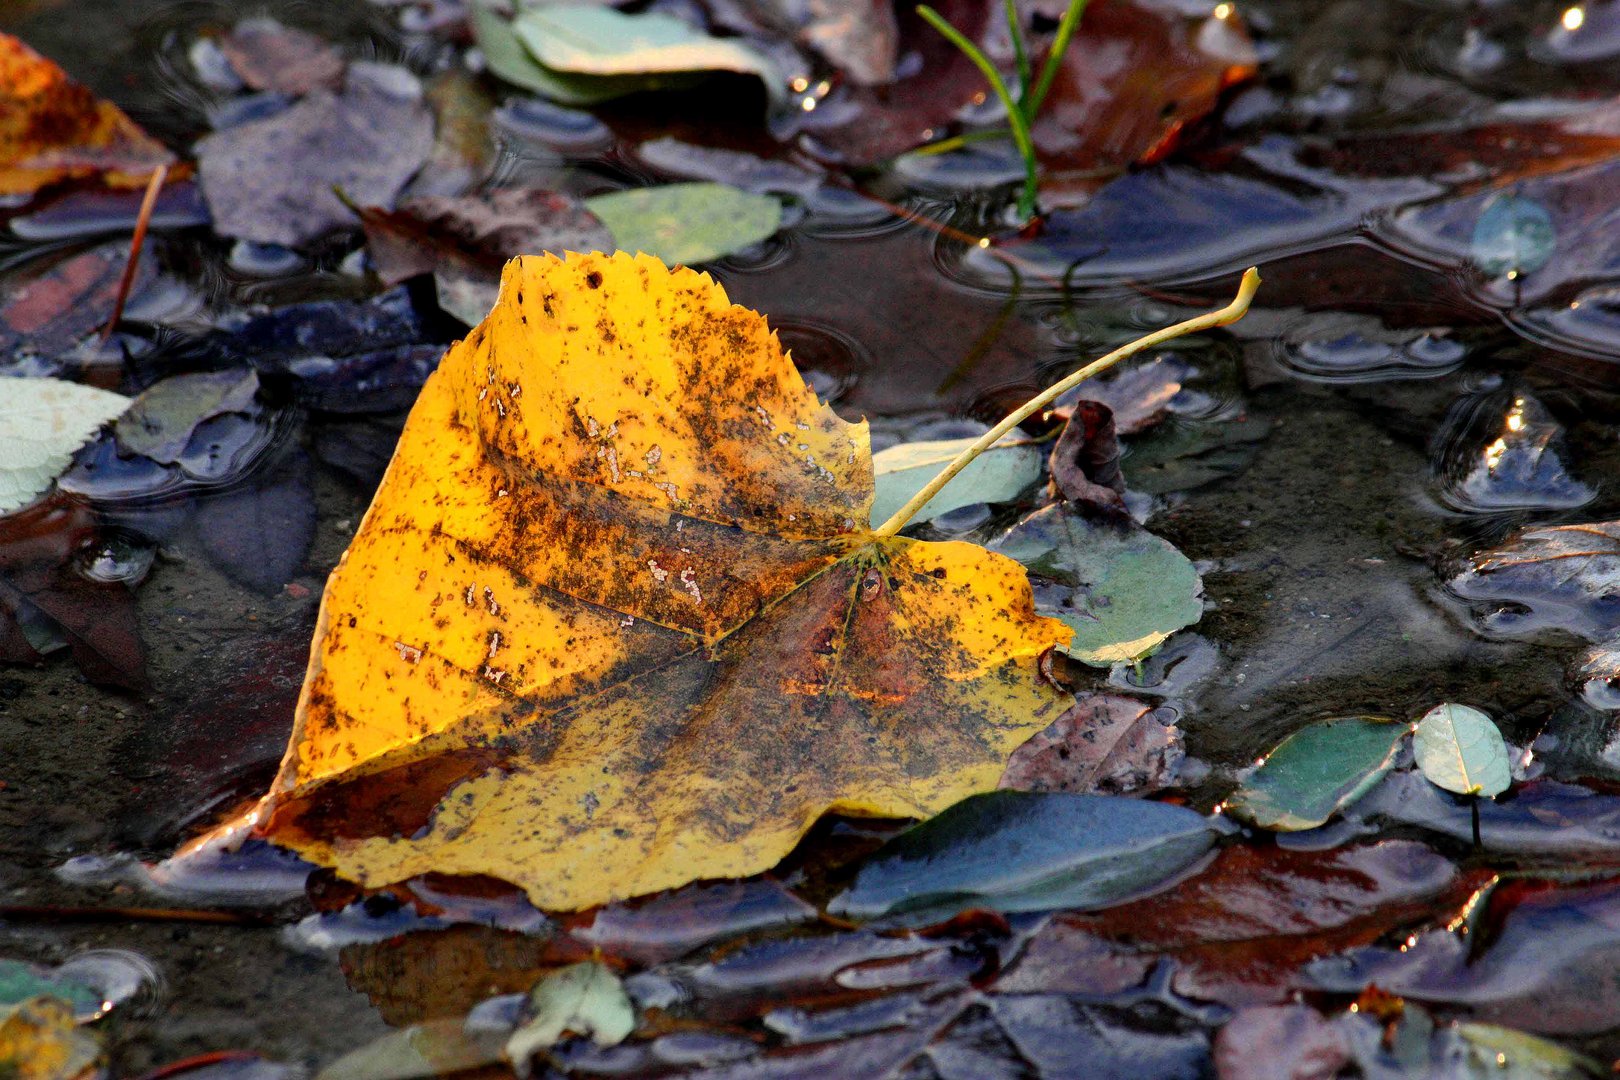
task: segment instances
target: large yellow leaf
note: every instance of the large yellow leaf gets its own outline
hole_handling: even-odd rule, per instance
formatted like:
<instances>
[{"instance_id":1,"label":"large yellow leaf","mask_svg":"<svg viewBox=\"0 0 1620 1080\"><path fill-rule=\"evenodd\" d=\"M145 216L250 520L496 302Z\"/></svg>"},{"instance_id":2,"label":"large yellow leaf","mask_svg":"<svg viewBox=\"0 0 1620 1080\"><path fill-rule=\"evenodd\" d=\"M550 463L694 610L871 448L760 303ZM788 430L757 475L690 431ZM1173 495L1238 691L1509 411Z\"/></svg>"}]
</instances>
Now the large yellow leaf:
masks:
<instances>
[{"instance_id":1,"label":"large yellow leaf","mask_svg":"<svg viewBox=\"0 0 1620 1080\"><path fill-rule=\"evenodd\" d=\"M868 528L874 481L866 425L843 422L808 389L760 315L732 304L709 276L622 254L525 257L507 264L496 309L445 358L422 392L372 507L328 585L289 753L257 820L268 838L372 887L431 871L495 876L521 885L540 908L574 910L703 878L743 876L771 868L824 811L902 817L931 815L972 792L993 789L1011 751L1059 715L1068 698L1039 677L1041 655L1070 636L1063 624L1036 616L1022 568L975 545L879 537Z\"/></svg>"}]
</instances>

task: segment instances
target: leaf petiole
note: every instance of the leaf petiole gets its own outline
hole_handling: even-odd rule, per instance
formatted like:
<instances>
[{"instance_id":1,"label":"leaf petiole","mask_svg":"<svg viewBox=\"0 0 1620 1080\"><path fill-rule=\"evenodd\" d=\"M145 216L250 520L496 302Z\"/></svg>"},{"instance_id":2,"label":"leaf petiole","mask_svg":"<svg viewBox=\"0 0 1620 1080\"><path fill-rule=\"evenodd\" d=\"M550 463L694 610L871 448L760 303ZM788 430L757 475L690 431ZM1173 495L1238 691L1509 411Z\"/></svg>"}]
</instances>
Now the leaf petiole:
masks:
<instances>
[{"instance_id":1,"label":"leaf petiole","mask_svg":"<svg viewBox=\"0 0 1620 1080\"><path fill-rule=\"evenodd\" d=\"M1257 268L1252 267L1245 271L1234 299L1224 307L1148 334L1114 350L1038 394L1006 417L972 444L889 518L873 531L876 538L895 536L934 496L975 459L1039 409L1078 384L1139 352L1180 336L1234 323L1245 315L1261 280Z\"/></svg>"}]
</instances>

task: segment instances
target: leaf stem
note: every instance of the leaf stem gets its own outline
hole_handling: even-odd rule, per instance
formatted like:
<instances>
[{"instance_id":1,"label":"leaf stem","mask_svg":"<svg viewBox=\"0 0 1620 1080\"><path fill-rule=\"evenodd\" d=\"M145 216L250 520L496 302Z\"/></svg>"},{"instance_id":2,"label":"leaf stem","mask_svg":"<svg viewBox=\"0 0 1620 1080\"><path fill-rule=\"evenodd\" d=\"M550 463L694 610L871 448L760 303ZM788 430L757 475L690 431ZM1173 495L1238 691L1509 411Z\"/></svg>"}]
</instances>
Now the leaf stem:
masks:
<instances>
[{"instance_id":1,"label":"leaf stem","mask_svg":"<svg viewBox=\"0 0 1620 1080\"><path fill-rule=\"evenodd\" d=\"M1018 213L1026 220L1034 214L1038 182L1038 164L1026 114L1012 95L1005 81L989 57L930 6L923 4L916 8L919 15L968 57L980 71L1003 104L1014 139L1025 166L1025 182L1018 201Z\"/></svg>"},{"instance_id":2,"label":"leaf stem","mask_svg":"<svg viewBox=\"0 0 1620 1080\"><path fill-rule=\"evenodd\" d=\"M1138 352L1183 335L1230 324L1244 316L1260 283L1260 275L1252 266L1244 274L1235 298L1224 307L1145 335L1088 364L1029 400L978 439L886 521L874 529L874 536L881 539L896 535L932 498L978 456L1039 409L1078 384Z\"/></svg>"}]
</instances>

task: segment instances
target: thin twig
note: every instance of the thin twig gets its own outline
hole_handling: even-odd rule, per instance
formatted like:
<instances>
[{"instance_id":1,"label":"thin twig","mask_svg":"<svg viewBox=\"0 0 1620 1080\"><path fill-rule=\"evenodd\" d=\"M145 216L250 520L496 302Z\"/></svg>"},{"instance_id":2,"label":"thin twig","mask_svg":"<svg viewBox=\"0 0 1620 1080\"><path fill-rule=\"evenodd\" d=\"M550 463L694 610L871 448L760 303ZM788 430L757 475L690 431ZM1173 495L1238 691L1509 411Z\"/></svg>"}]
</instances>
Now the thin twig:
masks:
<instances>
[{"instance_id":1,"label":"thin twig","mask_svg":"<svg viewBox=\"0 0 1620 1080\"><path fill-rule=\"evenodd\" d=\"M99 906L41 905L0 905L0 922L60 923L147 922L167 922L259 926L274 925L274 920L266 915L248 912L196 909L177 909Z\"/></svg>"},{"instance_id":2,"label":"thin twig","mask_svg":"<svg viewBox=\"0 0 1620 1080\"><path fill-rule=\"evenodd\" d=\"M118 289L112 314L101 334L101 342L108 341L122 318L124 309L133 284L145 238L158 196L165 181L169 169L169 165L160 165L153 172L142 199L133 233L130 252Z\"/></svg>"},{"instance_id":3,"label":"thin twig","mask_svg":"<svg viewBox=\"0 0 1620 1080\"><path fill-rule=\"evenodd\" d=\"M1261 279L1257 270L1251 266L1244 274L1235 298L1227 306L1146 335L1111 352L1060 381L1027 402L1005 418L966 449L938 475L873 532L877 538L891 537L896 534L948 483L978 456L1046 404L1080 383L1136 353L1176 337L1235 322L1245 314Z\"/></svg>"}]
</instances>

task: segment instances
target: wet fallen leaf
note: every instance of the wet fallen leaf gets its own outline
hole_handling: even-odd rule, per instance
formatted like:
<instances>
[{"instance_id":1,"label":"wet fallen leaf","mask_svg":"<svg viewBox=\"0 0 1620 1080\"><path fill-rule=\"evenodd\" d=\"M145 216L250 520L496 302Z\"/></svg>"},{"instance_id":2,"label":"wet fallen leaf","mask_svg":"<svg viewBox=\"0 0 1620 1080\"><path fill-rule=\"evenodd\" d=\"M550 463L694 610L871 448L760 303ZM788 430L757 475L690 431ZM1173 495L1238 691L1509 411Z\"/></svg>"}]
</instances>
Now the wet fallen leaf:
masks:
<instances>
[{"instance_id":1,"label":"wet fallen leaf","mask_svg":"<svg viewBox=\"0 0 1620 1080\"><path fill-rule=\"evenodd\" d=\"M752 194L721 183L695 182L614 192L585 199L585 207L606 226L619 250L651 254L669 263L702 263L723 257L773 236L781 224L781 204L774 197Z\"/></svg>"},{"instance_id":2,"label":"wet fallen leaf","mask_svg":"<svg viewBox=\"0 0 1620 1080\"><path fill-rule=\"evenodd\" d=\"M1216 1035L1213 1051L1214 1062L1220 1080L1333 1080L1353 1061L1349 1041L1339 1027L1306 1004L1252 1006L1238 1010Z\"/></svg>"},{"instance_id":3,"label":"wet fallen leaf","mask_svg":"<svg viewBox=\"0 0 1620 1080\"><path fill-rule=\"evenodd\" d=\"M101 1057L101 1048L94 1036L77 1028L71 1004L54 997L40 995L15 1004L0 1006L0 1074L16 1080L72 1080L92 1074Z\"/></svg>"},{"instance_id":4,"label":"wet fallen leaf","mask_svg":"<svg viewBox=\"0 0 1620 1080\"><path fill-rule=\"evenodd\" d=\"M351 65L340 94L317 88L288 109L263 119L239 124L200 139L196 148L203 191L219 234L261 243L295 247L310 242L335 229L353 226L358 220L336 192L357 205L391 207L396 196L426 160L434 145L433 120L414 77L401 68L369 63Z\"/></svg>"},{"instance_id":5,"label":"wet fallen leaf","mask_svg":"<svg viewBox=\"0 0 1620 1080\"><path fill-rule=\"evenodd\" d=\"M1040 450L1028 443L1004 440L978 456L912 518L913 522L924 522L963 507L979 504L1011 502L1033 487L1040 475ZM871 519L874 526L884 521L927 485L942 469L977 440L970 438L904 443L884 449L873 455L875 490Z\"/></svg>"},{"instance_id":6,"label":"wet fallen leaf","mask_svg":"<svg viewBox=\"0 0 1620 1080\"><path fill-rule=\"evenodd\" d=\"M153 169L176 162L172 154L140 129L117 106L96 99L87 88L71 80L61 68L9 34L0 34L0 196L26 196L63 181L95 178L113 187L144 187Z\"/></svg>"},{"instance_id":7,"label":"wet fallen leaf","mask_svg":"<svg viewBox=\"0 0 1620 1080\"><path fill-rule=\"evenodd\" d=\"M1506 745L1494 722L1484 713L1466 706L1447 703L1436 707L1421 718L1414 731L1414 748L1417 765L1425 777L1442 788L1460 794L1491 798L1507 790L1512 780Z\"/></svg>"},{"instance_id":8,"label":"wet fallen leaf","mask_svg":"<svg viewBox=\"0 0 1620 1080\"><path fill-rule=\"evenodd\" d=\"M570 105L591 105L640 91L683 86L700 77L687 73L668 75L593 75L556 71L542 64L523 43L512 20L496 10L496 5L489 0L471 0L471 25L490 70L501 79Z\"/></svg>"},{"instance_id":9,"label":"wet fallen leaf","mask_svg":"<svg viewBox=\"0 0 1620 1080\"><path fill-rule=\"evenodd\" d=\"M426 1080L502 1063L503 1045L508 1033L505 1028L472 1026L461 1019L438 1019L415 1024L387 1034L331 1063L316 1074L316 1080Z\"/></svg>"},{"instance_id":10,"label":"wet fallen leaf","mask_svg":"<svg viewBox=\"0 0 1620 1080\"><path fill-rule=\"evenodd\" d=\"M1592 640L1602 640L1620 626L1620 523L1616 522L1536 527L1523 530L1498 547L1477 554L1447 583L1452 591L1469 601L1498 603L1503 610L1486 618L1486 626L1499 631L1525 632L1554 626Z\"/></svg>"},{"instance_id":11,"label":"wet fallen leaf","mask_svg":"<svg viewBox=\"0 0 1620 1080\"><path fill-rule=\"evenodd\" d=\"M1213 110L1222 91L1256 75L1256 52L1236 12L1209 14L1158 0L1091 0L1030 134L1042 161L1042 194L1049 200L1070 201L1097 186L1099 179L1141 160L1157 160L1168 153L1181 132ZM1053 21L1062 14L1062 4L1036 4Z\"/></svg>"},{"instance_id":12,"label":"wet fallen leaf","mask_svg":"<svg viewBox=\"0 0 1620 1080\"><path fill-rule=\"evenodd\" d=\"M285 25L273 18L260 16L241 20L217 44L243 83L253 90L270 91L294 95L302 95L318 88L336 91L340 86L346 64L342 53L332 44L309 32Z\"/></svg>"},{"instance_id":13,"label":"wet fallen leaf","mask_svg":"<svg viewBox=\"0 0 1620 1080\"><path fill-rule=\"evenodd\" d=\"M232 580L267 595L277 594L297 574L307 556L316 532L315 494L310 481L310 460L299 450L274 467L247 484L198 501L193 517L198 543L214 563Z\"/></svg>"},{"instance_id":14,"label":"wet fallen leaf","mask_svg":"<svg viewBox=\"0 0 1620 1080\"><path fill-rule=\"evenodd\" d=\"M1369 944L1398 931L1424 927L1454 916L1493 875L1488 871L1464 871L1423 844L1407 840L1384 840L1330 851L1297 851L1271 846L1236 845L1222 849L1209 866L1158 894L1091 915L1063 915L1059 922L1113 941L1177 960L1170 984L1184 995L1233 1005L1287 1001L1301 982L1299 975L1311 961L1347 948ZM1031 956L1045 963L1044 932L1031 943ZM1053 959L1062 955L1063 943L1054 942Z\"/></svg>"},{"instance_id":15,"label":"wet fallen leaf","mask_svg":"<svg viewBox=\"0 0 1620 1080\"><path fill-rule=\"evenodd\" d=\"M1125 481L1120 468L1120 448L1110 407L1096 401L1078 400L1074 405L1049 458L1052 488L1057 495L1091 515L1122 522L1129 516L1124 504Z\"/></svg>"},{"instance_id":16,"label":"wet fallen leaf","mask_svg":"<svg viewBox=\"0 0 1620 1080\"><path fill-rule=\"evenodd\" d=\"M816 909L773 880L687 886L634 904L611 904L597 911L588 925L571 933L609 956L621 957L641 963L654 963L677 958L708 942L746 933L801 924L816 919Z\"/></svg>"},{"instance_id":17,"label":"wet fallen leaf","mask_svg":"<svg viewBox=\"0 0 1620 1080\"><path fill-rule=\"evenodd\" d=\"M0 959L0 1007L17 1005L35 997L46 996L62 1000L75 1008L99 1008L101 997L92 987L77 983L53 973L19 961Z\"/></svg>"},{"instance_id":18,"label":"wet fallen leaf","mask_svg":"<svg viewBox=\"0 0 1620 1080\"><path fill-rule=\"evenodd\" d=\"M1017 790L1148 794L1170 785L1185 754L1179 728L1157 715L1160 711L1134 699L1105 694L1079 695L1075 705L1045 730L1032 738L1012 754L998 787Z\"/></svg>"},{"instance_id":19,"label":"wet fallen leaf","mask_svg":"<svg viewBox=\"0 0 1620 1080\"><path fill-rule=\"evenodd\" d=\"M115 437L126 452L143 455L163 464L174 464L179 461L200 424L219 415L230 413L248 413L254 410L259 389L258 374L252 370L228 369L223 371L181 374L161 381L142 394L125 411L115 426Z\"/></svg>"},{"instance_id":20,"label":"wet fallen leaf","mask_svg":"<svg viewBox=\"0 0 1620 1080\"><path fill-rule=\"evenodd\" d=\"M1131 489L1152 494L1160 494L1191 489L1236 475L1247 467L1272 429L1271 421L1260 416L1214 422L1167 422L1133 443L1129 454L1122 463L1127 481Z\"/></svg>"},{"instance_id":21,"label":"wet fallen leaf","mask_svg":"<svg viewBox=\"0 0 1620 1080\"><path fill-rule=\"evenodd\" d=\"M1306 985L1335 992L1358 993L1369 984L1413 1000L1469 1009L1473 1019L1548 1035L1592 1034L1612 1030L1620 1019L1620 1004L1611 974L1620 950L1620 938L1615 929L1620 911L1620 889L1613 881L1551 888L1542 882L1526 881L1516 887L1500 886L1491 896L1480 941L1444 928L1418 934L1396 946L1370 946L1318 961L1308 969Z\"/></svg>"},{"instance_id":22,"label":"wet fallen leaf","mask_svg":"<svg viewBox=\"0 0 1620 1080\"><path fill-rule=\"evenodd\" d=\"M1167 803L1089 795L1000 791L974 796L891 840L864 864L853 885L829 904L831 913L865 919L894 915L915 922L978 906L1011 912L1102 906L1141 891L1183 870L1210 848L1219 833L1218 824L1193 811Z\"/></svg>"},{"instance_id":23,"label":"wet fallen leaf","mask_svg":"<svg viewBox=\"0 0 1620 1080\"><path fill-rule=\"evenodd\" d=\"M866 531L873 483L864 425L848 425L815 400L756 314L732 306L708 278L640 256L529 257L509 264L496 311L446 357L418 400L380 493L326 592L320 632L284 769L258 816L267 837L368 886L429 872L487 874L521 885L539 908L577 909L702 878L745 876L771 867L824 811L923 818L996 781L1012 748L1055 718L1067 699L1036 676L1040 655L1068 637L1061 625L1037 616L1017 565L969 544L922 544Z\"/></svg>"},{"instance_id":24,"label":"wet fallen leaf","mask_svg":"<svg viewBox=\"0 0 1620 1080\"><path fill-rule=\"evenodd\" d=\"M586 3L554 3L522 7L511 25L518 38L538 63L551 70L571 75L602 76L653 75L668 73L726 71L759 76L773 102L785 98L787 82L771 59L741 39L713 37L683 19L658 10L629 14L611 7Z\"/></svg>"},{"instance_id":25,"label":"wet fallen leaf","mask_svg":"<svg viewBox=\"0 0 1620 1080\"><path fill-rule=\"evenodd\" d=\"M423 273L434 274L441 308L472 326L480 322L494 305L502 265L516 255L612 249L613 237L600 220L570 196L540 189L516 188L458 197L428 196L404 200L394 212L368 208L361 212L369 249L379 277L390 285Z\"/></svg>"},{"instance_id":26,"label":"wet fallen leaf","mask_svg":"<svg viewBox=\"0 0 1620 1080\"><path fill-rule=\"evenodd\" d=\"M1201 579L1190 561L1171 544L1128 521L1102 523L1090 521L1068 505L1060 504L1037 510L990 543L991 549L1019 561L1034 578L1037 611L1061 620L1075 632L1064 651L1075 659L1101 667L1135 660L1151 652L1171 634L1199 620L1203 612Z\"/></svg>"},{"instance_id":27,"label":"wet fallen leaf","mask_svg":"<svg viewBox=\"0 0 1620 1080\"><path fill-rule=\"evenodd\" d=\"M112 392L50 378L11 378L0 381L0 516L31 503L68 467L75 451L91 439L99 428L124 412L131 404L130 399Z\"/></svg>"},{"instance_id":28,"label":"wet fallen leaf","mask_svg":"<svg viewBox=\"0 0 1620 1080\"><path fill-rule=\"evenodd\" d=\"M8 274L0 296L0 370L25 375L52 375L61 370L61 358L95 329L106 324L111 317L119 284L129 256L129 242L116 240L63 258L41 260L15 274ZM152 259L140 260L129 292L135 299L148 290L158 276Z\"/></svg>"},{"instance_id":29,"label":"wet fallen leaf","mask_svg":"<svg viewBox=\"0 0 1620 1080\"><path fill-rule=\"evenodd\" d=\"M881 0L766 0L760 3L749 0L721 0L708 6L725 26L758 37L790 37L815 50L859 86L876 86L893 80L899 52L898 31L893 5Z\"/></svg>"},{"instance_id":30,"label":"wet fallen leaf","mask_svg":"<svg viewBox=\"0 0 1620 1080\"><path fill-rule=\"evenodd\" d=\"M1355 716L1321 721L1294 732L1266 756L1256 771L1246 778L1227 802L1228 812L1259 827L1287 832L1317 827L1371 790L1392 766L1396 751L1412 725L1379 718Z\"/></svg>"},{"instance_id":31,"label":"wet fallen leaf","mask_svg":"<svg viewBox=\"0 0 1620 1080\"><path fill-rule=\"evenodd\" d=\"M1469 1077L1483 1079L1506 1075L1525 1080L1579 1080L1583 1077L1595 1078L1613 1074L1602 1063L1584 1055L1575 1053L1551 1041L1496 1024L1458 1023L1452 1029L1468 1049Z\"/></svg>"},{"instance_id":32,"label":"wet fallen leaf","mask_svg":"<svg viewBox=\"0 0 1620 1080\"><path fill-rule=\"evenodd\" d=\"M1162 419L1171 404L1182 391L1184 382L1197 373L1189 364L1173 356L1162 356L1128 369L1111 379L1101 379L1083 384L1071 395L1065 395L1050 412L1066 419L1073 413L1075 401L1086 400L1098 402L1108 407L1112 414L1116 433L1125 436L1137 434L1152 427Z\"/></svg>"},{"instance_id":33,"label":"wet fallen leaf","mask_svg":"<svg viewBox=\"0 0 1620 1080\"><path fill-rule=\"evenodd\" d=\"M134 689L144 685L144 656L129 588L121 582L99 582L87 576L77 564L94 546L97 534L94 517L84 504L54 498L0 519L0 659L15 662L35 662L60 649L67 649L85 677L95 683Z\"/></svg>"},{"instance_id":34,"label":"wet fallen leaf","mask_svg":"<svg viewBox=\"0 0 1620 1080\"><path fill-rule=\"evenodd\" d=\"M612 1046L622 1042L636 1027L635 1011L617 975L600 963L588 961L566 967L545 975L529 993L530 1018L510 1036L505 1046L505 1057L523 1076L528 1074L530 1060L553 1046L568 1032L589 1037L599 1046Z\"/></svg>"}]
</instances>

